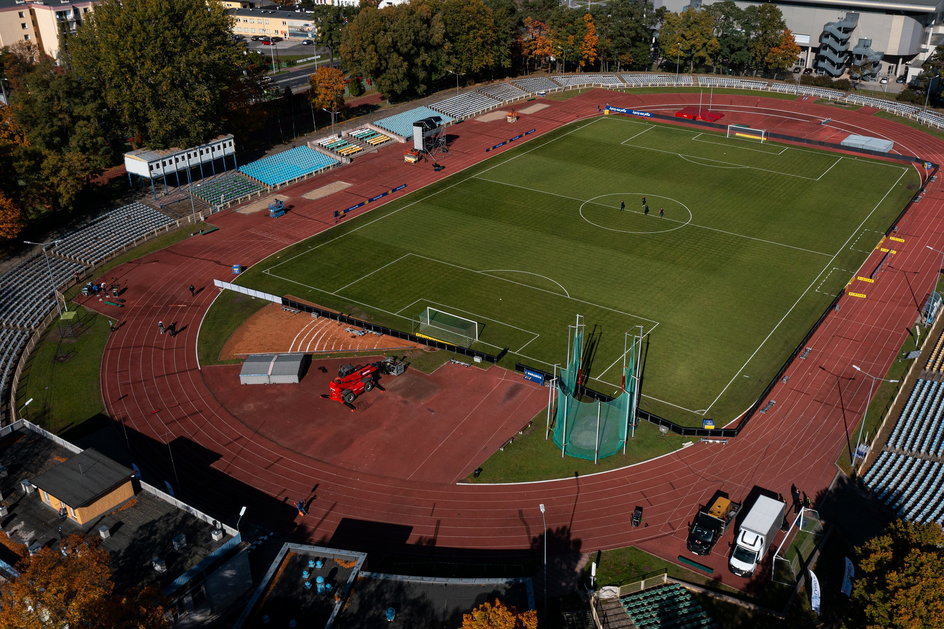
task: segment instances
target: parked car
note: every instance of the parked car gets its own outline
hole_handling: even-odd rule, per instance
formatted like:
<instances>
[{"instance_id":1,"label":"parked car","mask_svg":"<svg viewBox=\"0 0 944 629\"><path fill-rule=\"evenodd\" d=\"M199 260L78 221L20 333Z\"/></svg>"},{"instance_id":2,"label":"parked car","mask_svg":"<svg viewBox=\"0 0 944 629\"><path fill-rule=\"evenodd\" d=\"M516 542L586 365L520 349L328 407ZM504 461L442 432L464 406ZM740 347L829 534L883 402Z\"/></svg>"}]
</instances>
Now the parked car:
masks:
<instances>
[{"instance_id":1,"label":"parked car","mask_svg":"<svg viewBox=\"0 0 944 629\"><path fill-rule=\"evenodd\" d=\"M253 41L257 41L261 38L260 37L256 35L252 35L250 39Z\"/></svg>"},{"instance_id":2,"label":"parked car","mask_svg":"<svg viewBox=\"0 0 944 629\"><path fill-rule=\"evenodd\" d=\"M313 45L313 41L309 39L306 39L301 42L301 45L309 45L307 46Z\"/></svg>"},{"instance_id":3,"label":"parked car","mask_svg":"<svg viewBox=\"0 0 944 629\"><path fill-rule=\"evenodd\" d=\"M271 38L271 41L274 43L283 41L283 38L276 36L275 36Z\"/></svg>"},{"instance_id":4,"label":"parked car","mask_svg":"<svg viewBox=\"0 0 944 629\"><path fill-rule=\"evenodd\" d=\"M896 83L901 84L903 84L907 82L907 75L902 75L896 78Z\"/></svg>"},{"instance_id":5,"label":"parked car","mask_svg":"<svg viewBox=\"0 0 944 629\"><path fill-rule=\"evenodd\" d=\"M798 74L802 72L803 69L802 68L798 66L793 68L793 72L794 74Z\"/></svg>"},{"instance_id":6,"label":"parked car","mask_svg":"<svg viewBox=\"0 0 944 629\"><path fill-rule=\"evenodd\" d=\"M262 45L271 45L273 44L272 40L267 38L264 38L260 40L260 41Z\"/></svg>"},{"instance_id":7,"label":"parked car","mask_svg":"<svg viewBox=\"0 0 944 629\"><path fill-rule=\"evenodd\" d=\"M888 83L888 77L882 77L879 82L883 85Z\"/></svg>"},{"instance_id":8,"label":"parked car","mask_svg":"<svg viewBox=\"0 0 944 629\"><path fill-rule=\"evenodd\" d=\"M803 70L803 74L805 75L809 75L813 74L814 71L813 68L806 68Z\"/></svg>"}]
</instances>

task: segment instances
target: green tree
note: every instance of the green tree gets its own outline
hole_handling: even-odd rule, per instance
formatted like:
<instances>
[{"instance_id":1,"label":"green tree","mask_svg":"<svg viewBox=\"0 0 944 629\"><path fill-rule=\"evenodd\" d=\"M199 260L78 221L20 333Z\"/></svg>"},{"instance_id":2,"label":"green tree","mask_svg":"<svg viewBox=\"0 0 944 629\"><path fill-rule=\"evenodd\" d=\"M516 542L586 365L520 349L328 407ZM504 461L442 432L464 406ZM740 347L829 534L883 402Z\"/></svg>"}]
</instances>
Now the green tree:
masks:
<instances>
[{"instance_id":1,"label":"green tree","mask_svg":"<svg viewBox=\"0 0 944 629\"><path fill-rule=\"evenodd\" d=\"M319 46L328 48L330 61L333 66L335 52L340 48L343 30L358 12L358 7L326 5L315 5L312 10L312 20L316 35L315 42Z\"/></svg>"},{"instance_id":2,"label":"green tree","mask_svg":"<svg viewBox=\"0 0 944 629\"><path fill-rule=\"evenodd\" d=\"M447 69L466 76L477 75L490 68L495 64L495 32L496 28L491 8L482 0L442 0L436 8L443 22L444 28L443 55L439 62L444 64L440 71Z\"/></svg>"},{"instance_id":3,"label":"green tree","mask_svg":"<svg viewBox=\"0 0 944 629\"><path fill-rule=\"evenodd\" d=\"M220 133L241 106L233 98L244 93L239 83L258 79L248 72L251 64L248 54L231 39L230 19L221 4L195 0L103 0L69 42L72 70L98 92L124 132L154 149L200 144Z\"/></svg>"},{"instance_id":4,"label":"green tree","mask_svg":"<svg viewBox=\"0 0 944 629\"><path fill-rule=\"evenodd\" d=\"M493 62L493 69L508 70L514 67L522 55L518 34L522 24L522 17L517 5L514 0L485 0L486 5L491 9L495 29L492 40L493 50L492 54Z\"/></svg>"},{"instance_id":5,"label":"green tree","mask_svg":"<svg viewBox=\"0 0 944 629\"><path fill-rule=\"evenodd\" d=\"M765 70L770 68L767 61L770 50L781 45L784 31L786 25L780 8L773 4L760 4L747 7L744 12L750 32L749 48L751 53L751 59L754 67Z\"/></svg>"},{"instance_id":6,"label":"green tree","mask_svg":"<svg viewBox=\"0 0 944 629\"><path fill-rule=\"evenodd\" d=\"M750 65L751 59L750 46L750 25L746 15L732 0L725 0L710 5L704 9L714 17L715 35L720 47L715 57L716 64L728 70L740 73Z\"/></svg>"},{"instance_id":7,"label":"green tree","mask_svg":"<svg viewBox=\"0 0 944 629\"><path fill-rule=\"evenodd\" d=\"M892 523L885 533L870 540L857 550L858 562L852 597L853 613L857 615L854 625L878 629L928 627L939 626L944 614L944 548L944 530L936 522L922 525L899 520Z\"/></svg>"},{"instance_id":8,"label":"green tree","mask_svg":"<svg viewBox=\"0 0 944 629\"><path fill-rule=\"evenodd\" d=\"M689 9L680 13L666 13L660 35L660 48L666 63L689 64L689 71L693 73L695 64L712 65L714 56L720 48L715 32L714 18L710 12Z\"/></svg>"},{"instance_id":9,"label":"green tree","mask_svg":"<svg viewBox=\"0 0 944 629\"><path fill-rule=\"evenodd\" d=\"M667 11L663 6L655 10L650 1L622 0L613 0L606 5L605 10L594 16L598 25L600 56L603 69L607 71L612 63L618 72L625 67L635 69L648 69L651 63L653 33Z\"/></svg>"}]
</instances>

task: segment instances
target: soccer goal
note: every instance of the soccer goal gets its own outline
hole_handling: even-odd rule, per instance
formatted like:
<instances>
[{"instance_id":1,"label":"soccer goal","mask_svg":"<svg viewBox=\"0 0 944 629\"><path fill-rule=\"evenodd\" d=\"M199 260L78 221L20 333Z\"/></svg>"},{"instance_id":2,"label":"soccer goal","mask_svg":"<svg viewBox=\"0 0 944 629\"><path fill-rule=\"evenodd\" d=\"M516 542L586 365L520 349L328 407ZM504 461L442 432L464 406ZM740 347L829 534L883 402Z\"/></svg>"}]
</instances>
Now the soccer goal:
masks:
<instances>
[{"instance_id":1,"label":"soccer goal","mask_svg":"<svg viewBox=\"0 0 944 629\"><path fill-rule=\"evenodd\" d=\"M479 339L480 326L477 321L449 312L434 307L428 306L418 316L418 325L416 329L417 334L433 339L455 344L470 345Z\"/></svg>"},{"instance_id":2,"label":"soccer goal","mask_svg":"<svg viewBox=\"0 0 944 629\"><path fill-rule=\"evenodd\" d=\"M731 138L753 140L763 142L767 140L767 131L765 130L751 128L741 125L732 124L727 126L726 137Z\"/></svg>"}]
</instances>

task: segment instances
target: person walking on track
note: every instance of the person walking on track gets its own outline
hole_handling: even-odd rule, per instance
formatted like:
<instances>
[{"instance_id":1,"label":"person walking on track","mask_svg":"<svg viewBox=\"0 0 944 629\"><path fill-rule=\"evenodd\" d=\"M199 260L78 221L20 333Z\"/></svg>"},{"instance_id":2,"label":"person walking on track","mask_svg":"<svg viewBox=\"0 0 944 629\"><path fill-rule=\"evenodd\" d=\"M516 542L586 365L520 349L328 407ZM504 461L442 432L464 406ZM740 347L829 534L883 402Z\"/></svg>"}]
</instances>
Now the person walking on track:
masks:
<instances>
[{"instance_id":1,"label":"person walking on track","mask_svg":"<svg viewBox=\"0 0 944 629\"><path fill-rule=\"evenodd\" d=\"M192 297L195 296L195 289L194 285L190 284L188 288L190 293Z\"/></svg>"},{"instance_id":2,"label":"person walking on track","mask_svg":"<svg viewBox=\"0 0 944 629\"><path fill-rule=\"evenodd\" d=\"M165 326L162 320L158 322L159 333L163 335L165 332Z\"/></svg>"}]
</instances>

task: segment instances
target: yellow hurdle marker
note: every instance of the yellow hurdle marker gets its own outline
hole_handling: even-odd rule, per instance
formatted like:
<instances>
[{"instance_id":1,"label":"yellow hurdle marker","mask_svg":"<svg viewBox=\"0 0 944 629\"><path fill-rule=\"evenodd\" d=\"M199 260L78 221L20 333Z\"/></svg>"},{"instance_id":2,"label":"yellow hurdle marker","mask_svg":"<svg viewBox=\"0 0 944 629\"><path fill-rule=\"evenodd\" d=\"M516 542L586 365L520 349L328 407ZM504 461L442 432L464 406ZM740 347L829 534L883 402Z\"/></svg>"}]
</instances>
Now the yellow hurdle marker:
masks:
<instances>
[{"instance_id":1,"label":"yellow hurdle marker","mask_svg":"<svg viewBox=\"0 0 944 629\"><path fill-rule=\"evenodd\" d=\"M862 281L870 283L874 283L875 279L859 276L855 279Z\"/></svg>"},{"instance_id":2,"label":"yellow hurdle marker","mask_svg":"<svg viewBox=\"0 0 944 629\"><path fill-rule=\"evenodd\" d=\"M893 254L893 255L897 253L897 251L893 249L885 248L880 248L879 251L885 253L889 253Z\"/></svg>"},{"instance_id":3,"label":"yellow hurdle marker","mask_svg":"<svg viewBox=\"0 0 944 629\"><path fill-rule=\"evenodd\" d=\"M846 294L852 297L861 298L865 298L868 296L865 294L854 292L850 292Z\"/></svg>"},{"instance_id":4,"label":"yellow hurdle marker","mask_svg":"<svg viewBox=\"0 0 944 629\"><path fill-rule=\"evenodd\" d=\"M886 238L884 235L882 238L877 244L875 248L875 249L879 249L885 242Z\"/></svg>"},{"instance_id":5,"label":"yellow hurdle marker","mask_svg":"<svg viewBox=\"0 0 944 629\"><path fill-rule=\"evenodd\" d=\"M895 242L901 242L901 243L905 242L905 239L897 237L889 237L889 240L891 240Z\"/></svg>"}]
</instances>

